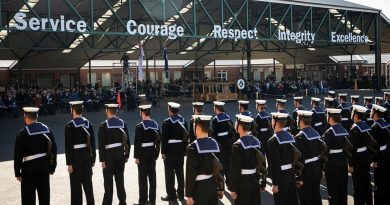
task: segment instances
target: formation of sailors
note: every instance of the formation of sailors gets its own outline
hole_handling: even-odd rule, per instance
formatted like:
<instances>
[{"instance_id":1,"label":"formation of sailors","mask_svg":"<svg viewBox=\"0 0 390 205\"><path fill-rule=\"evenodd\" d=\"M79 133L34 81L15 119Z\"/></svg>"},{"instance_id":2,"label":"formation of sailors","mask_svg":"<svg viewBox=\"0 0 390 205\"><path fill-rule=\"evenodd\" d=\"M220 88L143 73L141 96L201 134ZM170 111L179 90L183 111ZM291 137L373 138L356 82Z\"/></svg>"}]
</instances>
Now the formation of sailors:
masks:
<instances>
[{"instance_id":1,"label":"formation of sailors","mask_svg":"<svg viewBox=\"0 0 390 205\"><path fill-rule=\"evenodd\" d=\"M355 204L376 205L388 204L387 196L390 190L390 136L389 125L390 93L385 93L384 98L364 97L364 105L359 105L359 96L350 96L351 102L347 100L347 94L339 92L337 100L335 91L330 91L328 96L324 98L324 108L321 108L321 98L311 98L311 110L306 110L302 105L303 97L294 97L295 110L290 114L285 108L286 99L276 99L277 112L267 113L267 100L256 100L257 116L249 112L249 101L238 101L239 112L234 119L225 113L224 102L213 102L215 116L203 114L203 102L193 102L193 115L188 124L179 113L181 105L173 102L168 102L168 118L164 120L161 127L151 117L152 105L139 105L140 123L135 126L134 159L138 167L139 200L137 204L156 204L156 161L160 154L164 162L166 196L160 198L165 201L187 200L187 204L214 205L224 196L225 189L230 190L230 195L236 205L261 205L261 191L265 190L267 178L271 179L272 189L275 205L322 205L320 190L321 179L326 177L329 205L347 205L348 172L352 175ZM104 185L103 205L112 204L114 178L119 204L126 204L126 193L124 183L125 163L129 160L131 148L127 124L117 116L118 104L106 104L107 119L99 125L98 143L95 142L93 126L82 114L84 109L81 101L70 102L72 119L65 127L65 146L66 164L69 172L71 193L71 204L82 204L82 190L84 190L87 204L95 204L92 182L92 168L95 164L96 156L96 144L99 149L99 160L103 169ZM50 204L50 188L49 175L55 173L57 149L55 139L50 129L38 120L38 108L26 107L23 112L26 126L17 133L14 156L15 177L21 182L22 204L35 204L35 191L41 204ZM370 170L374 168L374 201L372 194ZM187 169L184 174L184 162Z\"/></svg>"}]
</instances>

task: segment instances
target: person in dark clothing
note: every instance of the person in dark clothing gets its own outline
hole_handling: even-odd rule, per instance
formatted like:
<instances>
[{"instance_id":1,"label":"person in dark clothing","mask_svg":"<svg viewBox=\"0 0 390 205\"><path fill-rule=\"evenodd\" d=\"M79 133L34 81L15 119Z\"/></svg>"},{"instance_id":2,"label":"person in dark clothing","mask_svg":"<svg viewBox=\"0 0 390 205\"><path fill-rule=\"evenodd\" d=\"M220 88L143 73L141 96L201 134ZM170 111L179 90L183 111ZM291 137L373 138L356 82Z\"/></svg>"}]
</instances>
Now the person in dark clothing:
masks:
<instances>
[{"instance_id":1,"label":"person in dark clothing","mask_svg":"<svg viewBox=\"0 0 390 205\"><path fill-rule=\"evenodd\" d=\"M65 151L66 161L70 178L71 190L71 205L78 205L83 203L82 194L82 189L84 189L87 203L89 205L94 205L94 198L92 180L92 168L95 164L96 154L95 139L93 127L91 123L86 118L82 117L83 109L83 101L70 101L72 119L65 127Z\"/></svg>"},{"instance_id":2,"label":"person in dark clothing","mask_svg":"<svg viewBox=\"0 0 390 205\"><path fill-rule=\"evenodd\" d=\"M297 124L297 111L302 110L306 110L303 107L302 103L303 97L299 96L301 97L294 97L294 106L295 108L293 112L292 113L292 117L293 121L291 125L291 134L294 135L298 134L299 130L299 128Z\"/></svg>"},{"instance_id":3,"label":"person in dark clothing","mask_svg":"<svg viewBox=\"0 0 390 205\"><path fill-rule=\"evenodd\" d=\"M57 148L53 133L46 125L37 121L39 108L31 107L24 107L24 119L26 126L17 133L16 138L14 152L14 170L16 179L21 183L21 196L23 205L35 205L36 199L36 191L38 195L39 204L44 205L50 205L50 180L49 175L53 175L55 171L57 163L56 159L57 155Z\"/></svg>"},{"instance_id":4,"label":"person in dark clothing","mask_svg":"<svg viewBox=\"0 0 390 205\"><path fill-rule=\"evenodd\" d=\"M364 116L363 120L367 122L369 125L370 126L374 125L373 124L373 120L371 118L370 114L373 104L372 105L373 97L371 96L366 96L362 99L364 99L364 107L368 108L367 109L366 115Z\"/></svg>"},{"instance_id":5,"label":"person in dark clothing","mask_svg":"<svg viewBox=\"0 0 390 205\"><path fill-rule=\"evenodd\" d=\"M358 95L353 95L349 96L351 97L351 104L354 105L359 105L359 100L360 96Z\"/></svg>"},{"instance_id":6,"label":"person in dark clothing","mask_svg":"<svg viewBox=\"0 0 390 205\"><path fill-rule=\"evenodd\" d=\"M267 143L270 138L271 138L273 134L273 130L271 124L271 115L267 112L266 111L266 100L256 100L258 114L255 119L255 120L257 127L257 132L259 133L258 138L260 140L263 152L264 152L266 156L268 153Z\"/></svg>"},{"instance_id":7,"label":"person in dark clothing","mask_svg":"<svg viewBox=\"0 0 390 205\"><path fill-rule=\"evenodd\" d=\"M214 205L218 204L218 198L223 198L224 188L224 182L217 182L219 173L218 171L223 171L216 168L216 163L220 164L222 151L216 140L208 136L208 133L212 116L210 115L193 115L195 135L197 139L190 144L187 150L186 173L186 181L185 194L187 198L187 204L190 205L198 204L207 205Z\"/></svg>"},{"instance_id":8,"label":"person in dark clothing","mask_svg":"<svg viewBox=\"0 0 390 205\"><path fill-rule=\"evenodd\" d=\"M193 115L201 115L203 110L203 107L204 103L202 102L194 102L192 103L193 107ZM194 129L193 125L194 121L192 117L190 120L189 127L189 140L188 138L189 143L193 143L192 142L197 139L196 138Z\"/></svg>"},{"instance_id":9,"label":"person in dark clothing","mask_svg":"<svg viewBox=\"0 0 390 205\"><path fill-rule=\"evenodd\" d=\"M383 106L383 97L375 97L375 105Z\"/></svg>"},{"instance_id":10,"label":"person in dark clothing","mask_svg":"<svg viewBox=\"0 0 390 205\"><path fill-rule=\"evenodd\" d=\"M339 96L339 101L340 103L338 107L336 108L342 110L341 114L341 118L342 122L341 123L344 128L348 131L349 131L353 123L352 119L351 118L351 105L346 101L347 95L346 93L340 93Z\"/></svg>"},{"instance_id":11,"label":"person in dark clothing","mask_svg":"<svg viewBox=\"0 0 390 205\"><path fill-rule=\"evenodd\" d=\"M290 114L285 108L285 103L288 101L284 99L276 99L276 106L277 112L282 113L284 113L288 115L287 119L287 123L285 125L284 130L290 132L291 134L291 127L293 123L293 120Z\"/></svg>"},{"instance_id":12,"label":"person in dark clothing","mask_svg":"<svg viewBox=\"0 0 390 205\"><path fill-rule=\"evenodd\" d=\"M178 114L180 106L180 104L172 102L168 102L168 113L169 117L163 121L162 128L162 138L161 149L162 159L164 160L165 176L166 189L167 195L161 198L161 200L166 201L176 201L178 198L180 201L184 200L184 156L185 156L188 143L187 141L188 137L188 127L186 122L182 116ZM176 174L178 186L177 189L175 189L175 176Z\"/></svg>"},{"instance_id":13,"label":"person in dark clothing","mask_svg":"<svg viewBox=\"0 0 390 205\"><path fill-rule=\"evenodd\" d=\"M331 91L328 92L328 96L327 97L335 99L331 102L331 106L332 108L336 108L340 105L339 104L336 100L336 92L331 90Z\"/></svg>"},{"instance_id":14,"label":"person in dark clothing","mask_svg":"<svg viewBox=\"0 0 390 205\"><path fill-rule=\"evenodd\" d=\"M150 204L155 205L156 201L156 161L159 155L160 145L160 133L158 124L153 120L151 118L151 109L152 105L139 105L140 112L140 116L142 120L135 128L134 150L134 154L135 162L138 167L139 198L138 203L139 205L143 205ZM148 196L148 178L149 180L149 199L147 202Z\"/></svg>"},{"instance_id":15,"label":"person in dark clothing","mask_svg":"<svg viewBox=\"0 0 390 205\"><path fill-rule=\"evenodd\" d=\"M325 111L325 113L327 109L335 109L338 107L334 107L334 103L335 99L330 97L325 97L324 99L324 103Z\"/></svg>"},{"instance_id":16,"label":"person in dark clothing","mask_svg":"<svg viewBox=\"0 0 390 205\"><path fill-rule=\"evenodd\" d=\"M321 99L319 98L313 98L313 97L311 98L312 110L311 110L313 113L312 118L311 123L312 121L312 127L322 136L325 131L326 121L326 116L324 110L319 106Z\"/></svg>"},{"instance_id":17,"label":"person in dark clothing","mask_svg":"<svg viewBox=\"0 0 390 205\"><path fill-rule=\"evenodd\" d=\"M105 191L102 205L112 205L113 189L113 177L115 177L116 186L118 199L120 205L126 205L126 194L124 184L124 174L125 164L128 160L130 151L130 143L127 126L125 122L121 119L116 116L117 115L119 104L106 104L106 114L108 119L100 124L99 129L98 135L99 141L99 156L101 164L102 164L104 181L104 189Z\"/></svg>"}]
</instances>

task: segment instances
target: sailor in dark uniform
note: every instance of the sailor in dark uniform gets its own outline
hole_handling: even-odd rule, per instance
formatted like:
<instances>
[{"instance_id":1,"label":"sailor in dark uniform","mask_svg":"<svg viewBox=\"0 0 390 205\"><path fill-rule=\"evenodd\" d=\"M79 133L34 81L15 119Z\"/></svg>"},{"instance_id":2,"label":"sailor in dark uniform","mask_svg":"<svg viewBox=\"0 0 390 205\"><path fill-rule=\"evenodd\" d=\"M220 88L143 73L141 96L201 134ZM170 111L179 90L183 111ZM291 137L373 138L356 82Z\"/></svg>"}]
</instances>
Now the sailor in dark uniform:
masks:
<instances>
[{"instance_id":1,"label":"sailor in dark uniform","mask_svg":"<svg viewBox=\"0 0 390 205\"><path fill-rule=\"evenodd\" d=\"M341 123L344 128L348 131L349 131L353 123L352 119L351 118L351 105L346 101L347 95L346 93L340 93L339 96L339 101L340 103L338 107L336 108L342 110L341 114L341 118L342 122Z\"/></svg>"},{"instance_id":2,"label":"sailor in dark uniform","mask_svg":"<svg viewBox=\"0 0 390 205\"><path fill-rule=\"evenodd\" d=\"M221 182L217 183L218 174L223 174L216 171L215 163L219 163L220 160L222 160L220 147L216 140L208 136L208 131L210 127L211 115L193 115L194 123L194 129L197 139L188 147L186 165L186 181L185 194L187 198L187 204L192 205L196 204L203 205L214 205L218 204L218 197L223 198L224 188L224 184L222 175L220 175Z\"/></svg>"},{"instance_id":3,"label":"sailor in dark uniform","mask_svg":"<svg viewBox=\"0 0 390 205\"><path fill-rule=\"evenodd\" d=\"M371 112L371 116L374 122L371 128L372 129L371 133L377 143L376 148L377 152L373 159L374 177L375 188L374 191L374 205L387 205L390 192L390 137L390 124L382 118L386 114L387 110L385 107L374 105Z\"/></svg>"},{"instance_id":4,"label":"sailor in dark uniform","mask_svg":"<svg viewBox=\"0 0 390 205\"><path fill-rule=\"evenodd\" d=\"M70 178L71 190L71 205L78 205L83 203L82 190L84 189L86 200L88 205L94 204L94 198L92 180L92 168L95 164L96 154L95 139L93 127L91 123L86 118L82 117L83 109L83 101L70 101L72 119L65 127L65 151L66 161Z\"/></svg>"},{"instance_id":5,"label":"sailor in dark uniform","mask_svg":"<svg viewBox=\"0 0 390 205\"><path fill-rule=\"evenodd\" d=\"M294 106L295 108L293 112L292 111L292 116L293 122L291 126L291 134L294 135L298 134L299 130L299 128L297 124L297 111L302 110L306 110L303 107L302 103L303 97L301 96L299 97L294 97Z\"/></svg>"},{"instance_id":6,"label":"sailor in dark uniform","mask_svg":"<svg viewBox=\"0 0 390 205\"><path fill-rule=\"evenodd\" d=\"M291 127L293 123L293 120L290 114L285 108L285 103L288 101L284 99L276 99L276 106L277 112L282 113L288 114L287 121L287 123L285 125L284 130L290 132L291 134Z\"/></svg>"},{"instance_id":7,"label":"sailor in dark uniform","mask_svg":"<svg viewBox=\"0 0 390 205\"><path fill-rule=\"evenodd\" d=\"M377 105L382 106L383 104L383 97L375 97L375 105Z\"/></svg>"},{"instance_id":8,"label":"sailor in dark uniform","mask_svg":"<svg viewBox=\"0 0 390 205\"><path fill-rule=\"evenodd\" d=\"M50 205L50 184L49 175L53 175L55 171L57 163L56 162L57 149L54 137L52 131L45 125L43 123L37 122L39 108L31 107L24 107L24 119L26 126L17 133L14 151L14 166L15 176L20 183L21 181L21 196L23 205L35 205L36 199L36 192L37 192L40 205Z\"/></svg>"},{"instance_id":9,"label":"sailor in dark uniform","mask_svg":"<svg viewBox=\"0 0 390 205\"><path fill-rule=\"evenodd\" d=\"M187 124L183 117L178 114L180 106L180 104L172 102L168 102L168 113L169 117L163 121L162 128L162 140L161 150L162 158L164 161L165 175L165 179L167 196L161 198L161 200L166 201L176 201L178 197L180 201L184 200L184 173L183 169L184 163L184 158L186 151L188 143L187 141L188 137ZM175 174L177 179L178 187L179 188L175 189Z\"/></svg>"},{"instance_id":10,"label":"sailor in dark uniform","mask_svg":"<svg viewBox=\"0 0 390 205\"><path fill-rule=\"evenodd\" d=\"M126 123L121 119L116 116L118 111L118 104L106 104L106 114L108 119L100 124L99 129L98 135L99 141L99 157L102 164L104 181L104 189L105 191L102 205L108 205L112 204L113 190L113 177L115 177L116 186L117 194L119 200L119 204L122 205L126 204L126 194L124 184L124 174L125 164L128 160L129 157L130 147L128 131Z\"/></svg>"},{"instance_id":11,"label":"sailor in dark uniform","mask_svg":"<svg viewBox=\"0 0 390 205\"><path fill-rule=\"evenodd\" d=\"M266 111L266 100L256 100L258 114L255 119L255 121L257 126L258 134L259 132L258 139L260 140L262 147L263 152L264 152L266 156L268 152L267 145L268 140L272 137L273 134L273 130L271 124L271 119L272 121L271 115L267 112Z\"/></svg>"},{"instance_id":12,"label":"sailor in dark uniform","mask_svg":"<svg viewBox=\"0 0 390 205\"><path fill-rule=\"evenodd\" d=\"M354 105L359 105L359 100L360 96L358 95L352 95L350 96L351 100L351 104ZM352 110L352 107L351 108Z\"/></svg>"},{"instance_id":13,"label":"sailor in dark uniform","mask_svg":"<svg viewBox=\"0 0 390 205\"><path fill-rule=\"evenodd\" d=\"M376 144L370 133L371 129L369 125L364 121L362 120L366 114L368 108L358 105L353 105L352 118L354 122L353 126L351 127L350 134L349 138L353 146L352 157L349 162L349 171L352 175L354 192L354 200L355 204L373 205L372 194L371 181L370 170L370 166L374 153L372 152L374 143Z\"/></svg>"},{"instance_id":14,"label":"sailor in dark uniform","mask_svg":"<svg viewBox=\"0 0 390 205\"><path fill-rule=\"evenodd\" d=\"M320 184L322 177L322 169L324 162L321 158L326 150L326 145L321 139L320 134L316 130L311 127L311 119L314 112L308 111L301 111L297 111L298 119L297 123L300 129L300 131L295 138L297 142L297 146L301 153L301 162L305 165L302 173L302 177L303 185L298 191L301 205L321 205L322 201L320 191Z\"/></svg>"},{"instance_id":15,"label":"sailor in dark uniform","mask_svg":"<svg viewBox=\"0 0 390 205\"><path fill-rule=\"evenodd\" d=\"M389 122L390 122L390 92L384 92L384 102L385 100L383 107L385 107L387 110L386 114L383 116L386 121Z\"/></svg>"},{"instance_id":16,"label":"sailor in dark uniform","mask_svg":"<svg viewBox=\"0 0 390 205\"><path fill-rule=\"evenodd\" d=\"M324 111L322 107L320 107L320 103L321 99L312 97L311 100L312 110L311 110L313 113L311 123L312 121L312 127L322 136L325 131L326 127L326 116Z\"/></svg>"},{"instance_id":17,"label":"sailor in dark uniform","mask_svg":"<svg viewBox=\"0 0 390 205\"><path fill-rule=\"evenodd\" d=\"M236 130L239 134L240 138L233 145L233 146L230 176L229 189L231 192L231 196L234 200L234 205L260 205L261 203L260 195L260 191L265 189L265 182L262 182L262 188L260 185L260 176L256 170L258 163L256 155L261 152L261 144L259 140L255 137L249 133L253 119L252 117L247 116L239 114L240 115L236 115Z\"/></svg>"},{"instance_id":18,"label":"sailor in dark uniform","mask_svg":"<svg viewBox=\"0 0 390 205\"><path fill-rule=\"evenodd\" d=\"M194 102L192 103L193 107L193 115L201 115L203 111L203 107L204 103L202 102ZM192 143L195 139L196 141L196 138L193 127L193 120L191 117L189 125L189 143Z\"/></svg>"},{"instance_id":19,"label":"sailor in dark uniform","mask_svg":"<svg viewBox=\"0 0 390 205\"><path fill-rule=\"evenodd\" d=\"M158 157L160 148L160 133L158 124L153 120L151 118L151 109L152 105L139 105L140 112L140 116L142 120L135 128L134 150L134 154L135 162L138 167L139 198L138 204L142 205L149 204L155 204L156 200L156 161ZM148 178L149 180L149 202L148 199Z\"/></svg>"},{"instance_id":20,"label":"sailor in dark uniform","mask_svg":"<svg viewBox=\"0 0 390 205\"><path fill-rule=\"evenodd\" d=\"M340 105L339 104L336 100L336 92L331 90L331 91L328 92L328 96L329 98L333 98L335 100L330 103L332 103L332 107L335 108L336 108Z\"/></svg>"},{"instance_id":21,"label":"sailor in dark uniform","mask_svg":"<svg viewBox=\"0 0 390 205\"><path fill-rule=\"evenodd\" d=\"M330 97L324 97L324 101L325 113L327 109L332 108L330 109L334 108L338 108L336 107L334 107L334 103L335 99Z\"/></svg>"},{"instance_id":22,"label":"sailor in dark uniform","mask_svg":"<svg viewBox=\"0 0 390 205\"><path fill-rule=\"evenodd\" d=\"M212 124L211 122L213 133L213 138L220 144L223 151L223 159L222 161L224 169L223 169L227 184L228 184L230 175L229 176L230 170L230 165L232 150L232 146L236 133L235 133L233 124L229 115L227 115L224 111L224 107L225 103L216 101L212 104L214 104L214 111L216 115L212 120Z\"/></svg>"},{"instance_id":23,"label":"sailor in dark uniform","mask_svg":"<svg viewBox=\"0 0 390 205\"><path fill-rule=\"evenodd\" d=\"M341 109L332 109L328 108L327 111L327 120L331 127L324 132L323 139L328 147L326 153L328 160L325 169L325 175L327 183L329 205L347 205L348 170L347 164L350 153L352 150L351 145L348 139L349 134L347 130L341 125ZM346 146L347 143L351 146Z\"/></svg>"},{"instance_id":24,"label":"sailor in dark uniform","mask_svg":"<svg viewBox=\"0 0 390 205\"><path fill-rule=\"evenodd\" d=\"M253 117L252 113L248 110L249 102L250 101L246 101L240 100L239 102L238 100L239 106L239 110L240 114L251 117L253 118Z\"/></svg>"},{"instance_id":25,"label":"sailor in dark uniform","mask_svg":"<svg viewBox=\"0 0 390 205\"><path fill-rule=\"evenodd\" d=\"M270 174L272 181L272 190L274 198L275 205L298 205L297 188L297 184L302 185L302 182L296 182L297 173L293 165L294 161L293 160L295 139L291 134L284 130L287 120L289 116L287 113L271 113L272 117L272 125L274 129L275 134L268 142L268 146L269 152L267 157L267 161L270 168Z\"/></svg>"},{"instance_id":26,"label":"sailor in dark uniform","mask_svg":"<svg viewBox=\"0 0 390 205\"><path fill-rule=\"evenodd\" d=\"M370 113L373 105L372 103L373 97L371 96L366 97L368 96L364 97L364 105L367 109L366 115L364 119L369 125L370 126L372 126L374 122L373 121L371 118Z\"/></svg>"}]
</instances>

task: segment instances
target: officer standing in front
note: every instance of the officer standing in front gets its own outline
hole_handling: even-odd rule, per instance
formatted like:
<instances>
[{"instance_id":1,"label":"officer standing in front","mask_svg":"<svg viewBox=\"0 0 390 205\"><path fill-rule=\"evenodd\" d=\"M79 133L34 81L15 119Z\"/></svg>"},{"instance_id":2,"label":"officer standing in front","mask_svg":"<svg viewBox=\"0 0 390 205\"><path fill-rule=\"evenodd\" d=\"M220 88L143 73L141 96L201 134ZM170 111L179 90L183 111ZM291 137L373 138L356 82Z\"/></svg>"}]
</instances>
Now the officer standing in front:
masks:
<instances>
[{"instance_id":1,"label":"officer standing in front","mask_svg":"<svg viewBox=\"0 0 390 205\"><path fill-rule=\"evenodd\" d=\"M313 112L312 119L312 127L322 136L325 131L326 121L326 116L324 111L322 107L319 106L321 99L319 98L313 98L315 97L311 98L312 109L311 111Z\"/></svg>"},{"instance_id":2,"label":"officer standing in front","mask_svg":"<svg viewBox=\"0 0 390 205\"><path fill-rule=\"evenodd\" d=\"M92 168L95 164L96 154L95 139L93 127L91 123L86 118L82 117L83 109L83 101L71 101L69 103L71 107L71 114L73 119L65 125L65 151L66 161L70 178L71 192L71 205L78 205L83 203L82 193L82 189L84 189L86 200L88 205L94 205L94 198L92 180Z\"/></svg>"},{"instance_id":3,"label":"officer standing in front","mask_svg":"<svg viewBox=\"0 0 390 205\"><path fill-rule=\"evenodd\" d=\"M185 194L187 198L187 205L192 205L196 204L203 205L214 205L218 204L218 197L223 198L224 188L224 182L220 168L218 171L216 163L222 168L220 161L222 160L221 156L222 152L218 143L214 139L210 137L208 132L212 115L193 115L195 135L197 139L188 147L186 165L186 183ZM222 181L217 182L218 179Z\"/></svg>"},{"instance_id":4,"label":"officer standing in front","mask_svg":"<svg viewBox=\"0 0 390 205\"><path fill-rule=\"evenodd\" d=\"M258 139L260 140L262 147L263 152L264 152L266 156L268 153L267 144L268 140L272 137L273 134L273 130L271 124L271 116L266 110L266 100L256 100L258 114L255 119L255 121L257 126L257 130L259 134Z\"/></svg>"},{"instance_id":5,"label":"officer standing in front","mask_svg":"<svg viewBox=\"0 0 390 205\"><path fill-rule=\"evenodd\" d=\"M185 156L188 143L187 141L189 133L187 132L188 127L186 122L182 116L178 114L180 106L180 104L172 102L168 102L168 113L169 117L163 121L162 128L162 140L161 149L162 159L164 160L165 176L165 182L167 195L161 198L161 200L166 201L176 201L178 198L180 201L184 200L184 173L183 169L184 163L184 156ZM177 189L175 189L175 174L176 176L178 185Z\"/></svg>"},{"instance_id":6,"label":"officer standing in front","mask_svg":"<svg viewBox=\"0 0 390 205\"><path fill-rule=\"evenodd\" d=\"M201 115L203 111L203 107L204 103L202 102L194 102L192 103L193 107L193 115ZM189 128L189 143L191 143L195 140L196 140L195 132L193 126L193 118L190 119Z\"/></svg>"},{"instance_id":7,"label":"officer standing in front","mask_svg":"<svg viewBox=\"0 0 390 205\"><path fill-rule=\"evenodd\" d=\"M353 122L351 118L351 105L346 101L347 95L346 93L340 93L339 96L339 101L340 103L337 109L341 109L341 118L342 122L341 123L344 128L348 131L349 131L353 123Z\"/></svg>"},{"instance_id":8,"label":"officer standing in front","mask_svg":"<svg viewBox=\"0 0 390 205\"><path fill-rule=\"evenodd\" d=\"M302 110L306 110L303 107L302 103L303 97L301 96L299 97L294 97L294 106L295 108L293 112L292 111L292 116L293 122L291 126L291 134L294 135L298 134L299 130L299 128L297 124L297 111Z\"/></svg>"},{"instance_id":9,"label":"officer standing in front","mask_svg":"<svg viewBox=\"0 0 390 205\"><path fill-rule=\"evenodd\" d=\"M156 161L159 155L160 145L160 133L158 124L153 120L151 118L151 111L152 105L139 105L140 112L140 116L142 120L135 128L134 150L134 154L135 162L138 167L139 198L138 205L144 205L148 204L155 205L156 199ZM149 180L149 202L148 199L148 178Z\"/></svg>"},{"instance_id":10,"label":"officer standing in front","mask_svg":"<svg viewBox=\"0 0 390 205\"><path fill-rule=\"evenodd\" d=\"M36 191L38 195L39 204L44 205L50 205L50 180L49 175L53 175L55 171L57 163L56 161L57 149L54 137L52 131L44 124L37 121L39 108L31 107L24 107L24 121L26 126L17 133L14 151L14 168L15 176L20 183L21 181L21 196L23 205L35 205L36 197Z\"/></svg>"},{"instance_id":11,"label":"officer standing in front","mask_svg":"<svg viewBox=\"0 0 390 205\"><path fill-rule=\"evenodd\" d=\"M270 168L270 175L272 182L272 190L274 198L275 205L299 205L297 194L297 184L302 185L302 181L296 181L297 173L293 164L295 164L294 159L295 139L291 134L284 130L289 116L287 113L271 113L272 117L272 125L275 133L268 142L268 152L267 161Z\"/></svg>"},{"instance_id":12,"label":"officer standing in front","mask_svg":"<svg viewBox=\"0 0 390 205\"><path fill-rule=\"evenodd\" d=\"M130 149L130 143L127 126L125 122L121 119L117 117L118 108L118 104L106 104L106 115L108 119L100 124L98 135L99 141L99 156L101 164L102 164L104 181L104 189L105 191L103 201L103 205L112 205L113 189L113 177L115 177L116 186L118 199L120 205L126 205L126 194L124 184L124 175L125 163L128 161Z\"/></svg>"}]
</instances>

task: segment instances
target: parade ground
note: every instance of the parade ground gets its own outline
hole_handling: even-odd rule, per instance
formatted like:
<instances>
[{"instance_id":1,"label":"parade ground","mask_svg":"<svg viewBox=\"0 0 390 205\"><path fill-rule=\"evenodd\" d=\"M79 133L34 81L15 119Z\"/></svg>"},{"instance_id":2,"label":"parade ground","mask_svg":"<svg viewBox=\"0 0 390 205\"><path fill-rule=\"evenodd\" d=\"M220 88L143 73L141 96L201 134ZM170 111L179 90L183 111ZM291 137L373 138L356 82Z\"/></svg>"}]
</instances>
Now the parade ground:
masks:
<instances>
[{"instance_id":1,"label":"parade ground","mask_svg":"<svg viewBox=\"0 0 390 205\"><path fill-rule=\"evenodd\" d=\"M20 115L17 119L0 119L0 182L0 205L6 205L21 204L20 193L20 184L14 176L13 163L13 148L15 141L16 132L24 126L23 118ZM64 125L71 119L69 114L58 113L52 116L43 116L38 119L47 125L53 130L58 149L58 163L56 171L50 178L51 192L51 204L70 204L70 187L69 178L65 162L64 147ZM130 158L125 169L125 185L127 197L127 204L138 203L138 170L133 158L133 148L132 146ZM97 162L94 168L93 183L95 200L96 204L101 204L104 192L102 169L97 157ZM186 204L185 201L175 203L171 202L169 203L161 201L160 197L166 195L165 188L163 160L162 162L161 156L157 161L157 204ZM138 111L129 112L122 107L118 116L126 121L129 130L131 141L134 141L134 127L140 120ZM160 101L157 106L152 108L152 118L156 120L160 125L167 116L167 103L169 99L165 99ZM85 113L85 116L93 123L96 137L98 130L98 125L105 120L105 114L103 109L98 112ZM179 113L188 121L192 113L191 99L176 101L182 105ZM261 194L262 200L262 204L269 205L273 205L270 178L265 191ZM226 104L226 113L233 117L238 111L238 107L237 102L230 102ZM362 91L357 92L361 97L360 102L363 102L363 96L382 96L383 92ZM275 99L267 99L268 112L275 112ZM322 192L323 204L328 204L327 200L326 183L322 183L321 188ZM353 204L351 177L349 177L348 200L348 204ZM224 197L219 204L233 204L227 189ZM204 109L205 114L213 114L213 104L205 104ZM290 112L294 111L292 98L287 98L286 108ZM304 107L310 110L310 96L304 98ZM254 100L252 100L249 109L252 113L256 113ZM114 189L114 204L118 203ZM314 97L323 97L323 95L319 94ZM348 94L354 94L351 90Z\"/></svg>"}]
</instances>

